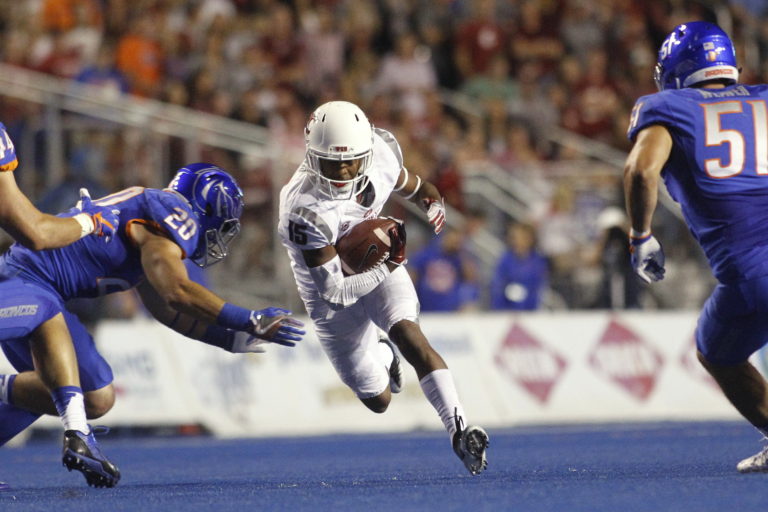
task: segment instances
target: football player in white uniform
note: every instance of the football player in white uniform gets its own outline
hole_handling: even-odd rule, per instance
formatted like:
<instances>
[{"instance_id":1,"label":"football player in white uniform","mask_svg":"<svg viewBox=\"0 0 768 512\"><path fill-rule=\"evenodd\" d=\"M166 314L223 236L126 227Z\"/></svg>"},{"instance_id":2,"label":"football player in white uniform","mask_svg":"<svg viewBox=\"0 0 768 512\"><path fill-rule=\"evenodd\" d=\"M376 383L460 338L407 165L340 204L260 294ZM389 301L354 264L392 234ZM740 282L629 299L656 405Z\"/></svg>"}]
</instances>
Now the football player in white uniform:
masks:
<instances>
[{"instance_id":1,"label":"football player in white uniform","mask_svg":"<svg viewBox=\"0 0 768 512\"><path fill-rule=\"evenodd\" d=\"M479 426L466 426L464 412L456 391L452 375L441 356L431 346L418 325L419 305L415 290L404 265L404 231L393 229L390 233L392 247L388 260L363 273L345 276L335 246L337 240L361 221L378 217L391 192L397 192L424 208L436 234L442 230L445 220L445 208L437 187L406 170L399 145L391 133L372 126L361 109L354 104L342 101L332 101L318 107L311 116L305 129L306 157L280 195L279 234L288 252L299 293L314 324L322 346L342 380L370 410L381 414L388 408L392 392L398 393L402 386L402 369L392 341L416 371L424 394L436 410L449 434L455 452L473 475L485 470L488 435ZM389 339L379 339L379 329L389 335Z\"/></svg>"}]
</instances>

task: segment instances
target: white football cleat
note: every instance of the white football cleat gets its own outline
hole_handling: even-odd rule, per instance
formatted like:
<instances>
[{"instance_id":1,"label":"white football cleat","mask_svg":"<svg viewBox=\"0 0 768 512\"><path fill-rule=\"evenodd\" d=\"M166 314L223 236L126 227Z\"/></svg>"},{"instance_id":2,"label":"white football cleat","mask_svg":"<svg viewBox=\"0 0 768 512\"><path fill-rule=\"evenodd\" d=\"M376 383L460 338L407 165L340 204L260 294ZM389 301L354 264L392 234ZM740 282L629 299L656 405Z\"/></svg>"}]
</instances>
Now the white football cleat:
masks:
<instances>
[{"instance_id":1,"label":"white football cleat","mask_svg":"<svg viewBox=\"0 0 768 512\"><path fill-rule=\"evenodd\" d=\"M489 437L483 428L476 426L469 426L462 430L463 418L456 417L456 422L457 430L453 438L453 448L455 452L467 469L473 475L477 475L487 468L486 450L489 444Z\"/></svg>"},{"instance_id":2,"label":"white football cleat","mask_svg":"<svg viewBox=\"0 0 768 512\"><path fill-rule=\"evenodd\" d=\"M763 450L756 454L739 462L737 465L737 470L741 473L768 472L768 445Z\"/></svg>"}]
</instances>

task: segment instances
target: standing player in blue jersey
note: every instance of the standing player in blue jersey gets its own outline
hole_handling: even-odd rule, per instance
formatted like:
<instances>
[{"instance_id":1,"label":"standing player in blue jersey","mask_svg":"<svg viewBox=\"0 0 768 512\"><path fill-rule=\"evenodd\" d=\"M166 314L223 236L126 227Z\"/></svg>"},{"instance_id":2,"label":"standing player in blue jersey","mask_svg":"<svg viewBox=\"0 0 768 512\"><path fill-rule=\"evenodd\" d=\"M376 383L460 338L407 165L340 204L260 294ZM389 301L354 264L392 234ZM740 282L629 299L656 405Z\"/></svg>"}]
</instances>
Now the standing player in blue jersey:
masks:
<instances>
[{"instance_id":1,"label":"standing player in blue jersey","mask_svg":"<svg viewBox=\"0 0 768 512\"><path fill-rule=\"evenodd\" d=\"M183 260L189 258L200 266L207 266L226 257L230 243L239 232L239 219L242 209L242 191L224 170L209 164L192 164L180 170L166 190L133 187L95 201L96 206L119 208L119 228L110 244L89 237L67 247L43 252L34 252L16 244L0 258L0 344L7 358L20 374L1 377L8 383L0 396L0 446L27 427L41 415L55 413L60 404L45 391L47 386L33 370L38 355L31 350L31 342L48 334L42 327L51 317L63 317L72 336L83 392L78 398L90 417L99 417L108 411L115 401L111 368L97 351L92 338L75 316L64 309L64 302L73 298L88 298L136 287L151 314L164 324L189 337L234 352L260 352L265 341L291 346L302 337L301 323L291 318L289 311L277 308L254 311L226 302L206 288L189 279ZM99 449L85 415L66 412L69 423L64 436L63 461L66 468L81 471L90 485L113 487L121 474Z\"/></svg>"},{"instance_id":2,"label":"standing player in blue jersey","mask_svg":"<svg viewBox=\"0 0 768 512\"><path fill-rule=\"evenodd\" d=\"M725 32L712 23L692 22L677 26L661 46L654 78L660 92L639 98L632 112L628 134L634 144L625 166L625 195L632 224L630 246L634 270L646 283L664 278L664 255L660 244L651 233L652 216L657 202L658 180L662 177L671 196L679 203L690 230L705 252L718 284L704 306L695 333L699 360L721 387L725 395L741 414L768 438L768 384L747 358L768 342L768 141L768 85L739 85L733 44ZM756 455L739 462L737 469L741 472L768 472L768 447Z\"/></svg>"},{"instance_id":3,"label":"standing player in blue jersey","mask_svg":"<svg viewBox=\"0 0 768 512\"><path fill-rule=\"evenodd\" d=\"M14 175L18 162L14 146L4 126L0 122L0 226L26 247L39 250L65 246L91 234L100 237L106 242L113 235L118 223L118 216L112 209L93 205L89 200L85 189L81 190L82 199L79 211L68 217L57 217L40 212L18 188ZM79 382L75 352L62 315L55 315L39 327L39 331L29 341L37 363L35 368L59 408L65 429L70 426L69 416L84 414ZM0 375L0 396L7 391L10 381ZM7 484L0 482L0 490L7 489ZM6 311L0 310L0 315L8 315ZM40 335L44 330L45 336Z\"/></svg>"}]
</instances>

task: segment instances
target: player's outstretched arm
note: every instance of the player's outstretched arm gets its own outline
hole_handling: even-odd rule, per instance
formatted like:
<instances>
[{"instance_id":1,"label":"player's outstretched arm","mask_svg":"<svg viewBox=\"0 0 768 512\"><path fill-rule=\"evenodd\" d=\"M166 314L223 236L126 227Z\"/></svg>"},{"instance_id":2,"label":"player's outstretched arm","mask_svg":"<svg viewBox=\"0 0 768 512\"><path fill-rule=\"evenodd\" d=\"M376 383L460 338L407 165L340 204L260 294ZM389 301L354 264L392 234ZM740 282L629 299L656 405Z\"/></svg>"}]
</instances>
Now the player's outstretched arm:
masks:
<instances>
[{"instance_id":1,"label":"player's outstretched arm","mask_svg":"<svg viewBox=\"0 0 768 512\"><path fill-rule=\"evenodd\" d=\"M46 214L38 210L17 186L13 172L18 164L14 146L3 124L0 122L0 226L8 232L16 241L33 250L52 249L68 245L92 233L103 234L100 223L104 219L107 225L112 221L116 225L117 216L107 212L105 217L96 216L97 212L82 211L73 217L62 218Z\"/></svg>"},{"instance_id":2,"label":"player's outstretched arm","mask_svg":"<svg viewBox=\"0 0 768 512\"><path fill-rule=\"evenodd\" d=\"M147 284L139 288L143 299L152 313L159 321L185 335L235 352L258 351L248 349L256 345L245 338L236 336L231 340L229 331L241 331L265 341L291 346L300 341L305 333L302 323L292 318L290 311L278 308L267 308L263 310L251 310L229 303L203 286L191 280L183 263L183 255L180 247L160 233L156 233L141 225L133 225L130 235L139 247Z\"/></svg>"},{"instance_id":3,"label":"player's outstretched arm","mask_svg":"<svg viewBox=\"0 0 768 512\"><path fill-rule=\"evenodd\" d=\"M53 249L68 245L93 232L95 226L88 215L83 213L80 217L58 217L40 212L19 189L12 172L0 172L0 224L16 241L33 250Z\"/></svg>"},{"instance_id":4,"label":"player's outstretched arm","mask_svg":"<svg viewBox=\"0 0 768 512\"><path fill-rule=\"evenodd\" d=\"M185 336L223 349L233 353L261 353L266 352L265 346L269 341L242 331L237 331L200 321L192 316L181 313L173 309L166 303L149 282L145 280L137 286L137 290L145 306L152 316L164 325Z\"/></svg>"},{"instance_id":5,"label":"player's outstretched arm","mask_svg":"<svg viewBox=\"0 0 768 512\"><path fill-rule=\"evenodd\" d=\"M658 198L658 190L660 175L664 165L669 157L672 146L671 136L666 128L660 125L652 125L640 131L625 164L624 175L624 187L627 210L631 220L630 245L632 264L636 274L645 282L657 281L664 278L664 254L660 244L651 233L651 225Z\"/></svg>"},{"instance_id":6,"label":"player's outstretched arm","mask_svg":"<svg viewBox=\"0 0 768 512\"><path fill-rule=\"evenodd\" d=\"M426 212L429 223L433 227L435 234L439 234L442 230L444 226L446 217L446 211L443 198L435 185L427 181L422 180L418 175L411 173L405 168L402 168L394 190L407 199L418 205L422 210Z\"/></svg>"}]
</instances>

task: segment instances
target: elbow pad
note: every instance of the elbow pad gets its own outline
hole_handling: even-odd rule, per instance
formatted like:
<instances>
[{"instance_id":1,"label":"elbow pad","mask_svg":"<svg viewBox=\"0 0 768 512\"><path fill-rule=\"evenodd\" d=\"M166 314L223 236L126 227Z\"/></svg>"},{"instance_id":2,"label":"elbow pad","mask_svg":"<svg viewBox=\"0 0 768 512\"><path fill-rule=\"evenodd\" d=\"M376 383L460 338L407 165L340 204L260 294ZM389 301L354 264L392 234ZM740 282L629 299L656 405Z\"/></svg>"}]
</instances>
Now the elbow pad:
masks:
<instances>
[{"instance_id":1,"label":"elbow pad","mask_svg":"<svg viewBox=\"0 0 768 512\"><path fill-rule=\"evenodd\" d=\"M389 275L389 271L383 263L366 272L346 277L342 273L340 256L336 256L322 265L308 269L323 299L330 304L332 309L339 309L355 304L359 298L367 294L375 288Z\"/></svg>"}]
</instances>

